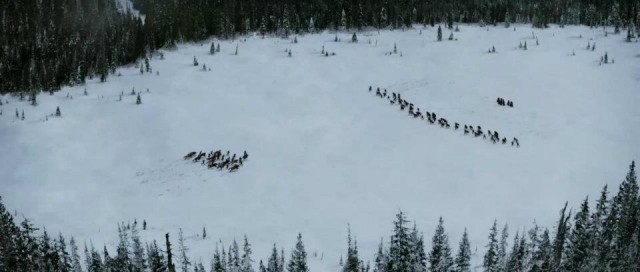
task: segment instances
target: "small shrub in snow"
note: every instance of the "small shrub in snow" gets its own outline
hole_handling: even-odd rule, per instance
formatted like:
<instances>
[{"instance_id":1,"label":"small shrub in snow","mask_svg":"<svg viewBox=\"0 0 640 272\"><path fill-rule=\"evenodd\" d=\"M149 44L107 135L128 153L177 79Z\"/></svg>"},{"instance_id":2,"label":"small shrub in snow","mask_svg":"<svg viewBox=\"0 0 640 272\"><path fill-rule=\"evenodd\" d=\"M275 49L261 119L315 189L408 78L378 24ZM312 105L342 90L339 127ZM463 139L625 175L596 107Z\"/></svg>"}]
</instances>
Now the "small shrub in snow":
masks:
<instances>
[{"instance_id":1,"label":"small shrub in snow","mask_svg":"<svg viewBox=\"0 0 640 272\"><path fill-rule=\"evenodd\" d=\"M142 104L141 97L139 93L138 93L136 101L137 106L138 105Z\"/></svg>"}]
</instances>

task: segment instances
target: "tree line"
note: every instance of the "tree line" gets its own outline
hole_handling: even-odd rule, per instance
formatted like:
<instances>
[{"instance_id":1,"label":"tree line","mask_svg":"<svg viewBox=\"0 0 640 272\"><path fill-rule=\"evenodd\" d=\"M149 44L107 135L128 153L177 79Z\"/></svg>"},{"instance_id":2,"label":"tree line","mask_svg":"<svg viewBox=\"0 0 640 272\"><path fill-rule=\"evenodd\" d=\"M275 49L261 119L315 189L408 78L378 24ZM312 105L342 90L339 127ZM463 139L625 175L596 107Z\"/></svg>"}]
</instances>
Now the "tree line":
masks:
<instances>
[{"instance_id":1,"label":"tree line","mask_svg":"<svg viewBox=\"0 0 640 272\"><path fill-rule=\"evenodd\" d=\"M565 24L610 25L629 28L629 32L640 24L640 3L636 0L542 0L538 1L516 0L404 0L394 1L370 0L133 0L134 7L146 16L144 21L113 0L0 0L0 94L16 92L53 92L65 85L83 84L86 79L96 77L103 81L116 72L116 67L143 59L159 48L173 48L177 42L202 40L213 35L223 39L251 32L287 36L293 33L313 32L327 29L342 30L381 29L410 27L415 24L432 25L444 23L451 29L455 23L497 24L501 22L531 23L539 28L551 23Z\"/></svg>"},{"instance_id":2,"label":"tree line","mask_svg":"<svg viewBox=\"0 0 640 272\"><path fill-rule=\"evenodd\" d=\"M513 271L532 272L601 271L640 271L640 200L635 164L632 163L626 176L615 195L611 198L606 185L591 209L587 197L576 211L568 210L567 204L561 209L557 223L551 230L535 225L528 230L517 230L511 241L508 229L506 223L500 231L495 221L490 229L486 244L478 246L485 248L482 258L482 270L489 272ZM182 230L178 234L178 245L175 249L167 232L163 243L155 241L142 245L138 223L117 225L119 241L114 252L109 252L107 248L96 249L92 243L84 245L84 260L81 256L79 246L72 236L67 244L62 233L55 237L50 236L44 228L41 232L26 218L19 224L0 201L0 271L123 272L162 271L229 272L254 272L256 267L258 272L308 272L307 257L301 234L298 234L295 246L286 261L284 250L273 245L272 253L266 260L257 262L253 260L251 245L245 235L241 246L234 240L227 249L221 241L217 242L209 264L190 260ZM450 244L444 225L444 219L440 218L428 249L425 244L423 234L414 223L412 228L405 214L400 210L393 223L393 230L386 243L383 238L372 262L366 262L360 255L356 240L347 228L347 251L340 259L341 271L346 272L463 272L472 270L471 259L473 255L466 229L455 251ZM206 238L206 229L203 229L202 238ZM146 230L146 220L141 229Z\"/></svg>"}]
</instances>

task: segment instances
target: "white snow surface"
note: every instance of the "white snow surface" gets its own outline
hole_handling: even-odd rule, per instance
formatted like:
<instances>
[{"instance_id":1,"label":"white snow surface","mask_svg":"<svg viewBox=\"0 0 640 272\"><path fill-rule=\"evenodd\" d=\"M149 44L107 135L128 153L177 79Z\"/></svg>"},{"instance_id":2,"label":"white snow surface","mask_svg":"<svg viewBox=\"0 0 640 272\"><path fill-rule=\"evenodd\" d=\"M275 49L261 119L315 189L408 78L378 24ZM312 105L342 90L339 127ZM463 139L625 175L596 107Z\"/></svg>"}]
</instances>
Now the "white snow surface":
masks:
<instances>
[{"instance_id":1,"label":"white snow surface","mask_svg":"<svg viewBox=\"0 0 640 272\"><path fill-rule=\"evenodd\" d=\"M593 200L606 183L614 191L623 179L630 161L640 159L640 83L639 43L624 43L624 35L604 35L604 30L573 26L536 29L524 24L509 28L461 25L455 41L436 42L436 28L385 31L358 32L359 43L351 43L351 33L337 33L342 42L332 42L336 33L297 36L297 45L287 39L253 36L221 42L221 53L209 55L210 42L178 45L178 49L164 52L164 61L156 54L150 62L154 73L141 75L137 67L122 67L103 84L93 79L83 86L66 87L52 95L40 94L37 107L6 94L2 99L10 102L0 107L0 194L5 205L52 233L62 232L84 242L114 248L117 242L117 223L147 220L149 229L142 232L144 240L162 240L168 231L176 245L178 229L184 229L190 256L207 266L219 238L227 245L246 234L254 249L253 260L267 259L274 242L289 253L301 231L313 271L337 271L340 256L345 254L347 223L357 239L362 259L372 261L381 237L388 241L395 214L401 209L424 232L427 251L439 217L443 217L451 245L455 250L465 227L469 231L475 263L479 265L493 220L510 225L511 236L534 223L552 228L565 201L575 208L589 194ZM187 152L219 150L241 153L245 149L251 157L237 173L221 172L181 159ZM453 125L449 130L407 116L407 112L368 92L369 85L400 93L423 111L435 112ZM488 142L453 130L454 121L499 131L501 135L519 138L521 148ZM497 106L497 96L514 101L515 108ZM141 92L143 104L137 106L131 88ZM606 51L615 64L598 65ZM402 55L385 56L395 43ZM325 57L320 54L323 45L337 56ZM48 117L60 105L62 118ZM25 121L15 118L15 109L25 112ZM518 43L527 41L528 51L518 49ZM596 51L586 50L587 44L596 42ZM201 67L193 67L193 56L197 57ZM198 237L205 226L208 239ZM532 32L538 37L540 45L536 47ZM122 90L125 94L121 103L117 100ZM498 53L486 53L494 45ZM201 71L204 63L211 71ZM444 29L445 40L451 31ZM291 48L292 58L284 51Z\"/></svg>"}]
</instances>

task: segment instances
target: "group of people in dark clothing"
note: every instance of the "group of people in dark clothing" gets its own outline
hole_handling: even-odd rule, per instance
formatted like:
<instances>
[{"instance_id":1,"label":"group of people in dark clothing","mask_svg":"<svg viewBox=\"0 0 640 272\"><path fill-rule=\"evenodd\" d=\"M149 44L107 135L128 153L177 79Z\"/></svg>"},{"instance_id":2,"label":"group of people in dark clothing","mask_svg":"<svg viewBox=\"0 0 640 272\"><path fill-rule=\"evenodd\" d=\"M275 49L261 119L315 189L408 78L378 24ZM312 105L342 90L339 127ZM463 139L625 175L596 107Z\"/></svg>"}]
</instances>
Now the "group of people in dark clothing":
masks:
<instances>
[{"instance_id":1,"label":"group of people in dark clothing","mask_svg":"<svg viewBox=\"0 0 640 272\"><path fill-rule=\"evenodd\" d=\"M385 88L381 90L378 86L375 91L376 96L383 99L387 99L390 105L399 105L401 111L408 110L408 115L415 119L419 118L423 120L426 119L431 125L436 123L442 128L449 129L451 126L446 118L438 118L436 113L434 112L422 111L412 103L402 98L401 94L393 92L389 93ZM464 135L471 135L475 137L481 137L487 140L487 136L491 142L495 144L498 143L507 144L507 137L502 137L501 139L499 132L489 130L485 133L480 126L469 125L465 124L463 128ZM520 147L518 139L514 137L510 142L512 146ZM460 130L460 124L454 121L454 130ZM498 98L499 103L505 103L504 99ZM510 101L506 102L511 107L513 107L513 103ZM369 92L373 92L373 87L369 85Z\"/></svg>"},{"instance_id":2,"label":"group of people in dark clothing","mask_svg":"<svg viewBox=\"0 0 640 272\"><path fill-rule=\"evenodd\" d=\"M224 155L220 149L216 151L212 151L208 153L202 152L190 152L184 156L184 160L191 160L196 163L201 162L202 166L206 164L209 169L227 170L230 172L234 172L238 170L248 158L248 153L244 151L243 155L230 154L230 151L227 151Z\"/></svg>"},{"instance_id":3,"label":"group of people in dark clothing","mask_svg":"<svg viewBox=\"0 0 640 272\"><path fill-rule=\"evenodd\" d=\"M505 103L505 100L506 99L498 97L496 101L498 105L503 106L505 106L514 107L513 102L511 100L507 100Z\"/></svg>"}]
</instances>

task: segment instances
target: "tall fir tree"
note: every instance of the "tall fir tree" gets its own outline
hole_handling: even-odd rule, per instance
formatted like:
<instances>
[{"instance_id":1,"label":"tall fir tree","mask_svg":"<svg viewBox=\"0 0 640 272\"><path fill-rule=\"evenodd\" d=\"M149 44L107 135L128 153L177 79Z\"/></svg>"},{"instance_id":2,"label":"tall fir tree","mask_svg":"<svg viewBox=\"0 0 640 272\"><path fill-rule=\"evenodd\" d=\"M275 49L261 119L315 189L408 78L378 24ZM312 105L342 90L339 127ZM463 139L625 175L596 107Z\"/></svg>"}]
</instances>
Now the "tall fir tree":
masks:
<instances>
[{"instance_id":1,"label":"tall fir tree","mask_svg":"<svg viewBox=\"0 0 640 272\"><path fill-rule=\"evenodd\" d=\"M396 221L394 221L394 232L391 237L390 242L388 266L389 272L398 272L410 270L411 264L411 246L408 227L406 226L408 222L403 212L401 210L396 216Z\"/></svg>"},{"instance_id":2,"label":"tall fir tree","mask_svg":"<svg viewBox=\"0 0 640 272\"><path fill-rule=\"evenodd\" d=\"M288 272L308 272L309 270L306 259L307 255L302 240L302 235L298 234L296 245L291 255L287 269Z\"/></svg>"},{"instance_id":3,"label":"tall fir tree","mask_svg":"<svg viewBox=\"0 0 640 272\"><path fill-rule=\"evenodd\" d=\"M588 197L582 203L580 211L575 214L573 227L568 237L566 253L567 257L567 261L564 265L568 271L584 271L589 270L589 264L588 260L593 241L591 237L589 237L590 221L589 217L590 215L588 203Z\"/></svg>"},{"instance_id":4,"label":"tall fir tree","mask_svg":"<svg viewBox=\"0 0 640 272\"><path fill-rule=\"evenodd\" d=\"M497 237L498 233L497 226L497 221L494 221L492 228L491 227L489 237L489 242L486 247L487 249L484 256L483 261L483 267L486 272L499 272L498 251L499 247Z\"/></svg>"},{"instance_id":5,"label":"tall fir tree","mask_svg":"<svg viewBox=\"0 0 640 272\"><path fill-rule=\"evenodd\" d=\"M183 233L182 228L179 229L178 240L178 251L179 255L178 258L180 270L182 272L188 272L189 268L192 264L187 255L188 248L186 247L185 242L184 234Z\"/></svg>"},{"instance_id":6,"label":"tall fir tree","mask_svg":"<svg viewBox=\"0 0 640 272\"><path fill-rule=\"evenodd\" d=\"M348 224L347 247L347 253L346 257L345 262L342 269L343 272L360 272L361 268L360 266L361 262L358 255L357 242L353 241L351 234L350 227Z\"/></svg>"},{"instance_id":7,"label":"tall fir tree","mask_svg":"<svg viewBox=\"0 0 640 272\"><path fill-rule=\"evenodd\" d=\"M434 272L447 272L451 270L453 266L453 259L451 255L451 250L448 241L448 237L445 232L443 219L440 216L438 225L432 239L432 248L429 254L429 271Z\"/></svg>"},{"instance_id":8,"label":"tall fir tree","mask_svg":"<svg viewBox=\"0 0 640 272\"><path fill-rule=\"evenodd\" d=\"M252 252L251 248L251 244L249 244L247 236L246 235L244 236L243 253L241 259L240 268L240 272L254 272L254 270L252 266L253 261L251 257Z\"/></svg>"},{"instance_id":9,"label":"tall fir tree","mask_svg":"<svg viewBox=\"0 0 640 272\"><path fill-rule=\"evenodd\" d=\"M465 229L462 238L459 245L458 252L455 259L454 264L454 270L457 272L471 272L471 266L470 262L471 258L471 249L466 228Z\"/></svg>"}]
</instances>

